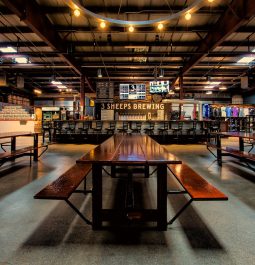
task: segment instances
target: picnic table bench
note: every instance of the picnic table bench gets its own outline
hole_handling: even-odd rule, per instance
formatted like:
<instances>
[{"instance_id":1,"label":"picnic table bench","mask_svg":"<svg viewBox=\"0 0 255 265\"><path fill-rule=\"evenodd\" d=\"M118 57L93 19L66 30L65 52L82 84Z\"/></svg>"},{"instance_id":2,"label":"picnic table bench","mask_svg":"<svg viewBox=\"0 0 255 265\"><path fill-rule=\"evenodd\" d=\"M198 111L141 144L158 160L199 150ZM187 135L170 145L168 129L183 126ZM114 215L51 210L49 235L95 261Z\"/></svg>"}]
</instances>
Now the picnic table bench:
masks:
<instances>
[{"instance_id":1,"label":"picnic table bench","mask_svg":"<svg viewBox=\"0 0 255 265\"><path fill-rule=\"evenodd\" d=\"M185 210L193 201L221 201L228 200L228 197L215 187L207 181L186 164L182 163L183 164L174 164L168 165L168 168L172 174L180 184L184 190L180 190L176 191L169 190L167 194L189 194L190 199L176 214L167 224L172 224ZM168 186L170 186L170 181L168 177Z\"/></svg>"},{"instance_id":2,"label":"picnic table bench","mask_svg":"<svg viewBox=\"0 0 255 265\"><path fill-rule=\"evenodd\" d=\"M75 164L64 173L51 183L45 187L35 195L34 194L34 199L62 200L66 202L87 224L92 225L92 222L85 217L80 211L68 198L74 193L80 193L85 194L93 192L86 189L86 179L92 167L88 164ZM80 185L83 180L84 182L84 190L77 190L78 186Z\"/></svg>"}]
</instances>

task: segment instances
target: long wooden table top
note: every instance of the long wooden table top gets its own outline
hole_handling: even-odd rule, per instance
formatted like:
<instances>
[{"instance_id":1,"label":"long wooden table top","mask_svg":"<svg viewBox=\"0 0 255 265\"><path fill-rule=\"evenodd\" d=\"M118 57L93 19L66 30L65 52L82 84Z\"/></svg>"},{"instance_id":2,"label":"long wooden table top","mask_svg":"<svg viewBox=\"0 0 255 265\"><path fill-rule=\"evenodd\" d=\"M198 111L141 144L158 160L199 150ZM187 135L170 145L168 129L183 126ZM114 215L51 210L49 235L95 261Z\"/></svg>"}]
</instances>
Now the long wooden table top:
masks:
<instances>
[{"instance_id":1,"label":"long wooden table top","mask_svg":"<svg viewBox=\"0 0 255 265\"><path fill-rule=\"evenodd\" d=\"M242 138L255 139L255 133L239 132L219 132L220 135L232 137Z\"/></svg>"},{"instance_id":2,"label":"long wooden table top","mask_svg":"<svg viewBox=\"0 0 255 265\"><path fill-rule=\"evenodd\" d=\"M155 141L147 135L124 135L116 134L111 137L91 151L76 161L79 163L83 163L116 164L148 164L152 165L161 164L182 163L177 157L170 153L162 146Z\"/></svg>"},{"instance_id":3,"label":"long wooden table top","mask_svg":"<svg viewBox=\"0 0 255 265\"><path fill-rule=\"evenodd\" d=\"M15 137L24 136L32 136L37 134L39 133L31 132L6 132L4 133L0 133L0 139Z\"/></svg>"}]
</instances>

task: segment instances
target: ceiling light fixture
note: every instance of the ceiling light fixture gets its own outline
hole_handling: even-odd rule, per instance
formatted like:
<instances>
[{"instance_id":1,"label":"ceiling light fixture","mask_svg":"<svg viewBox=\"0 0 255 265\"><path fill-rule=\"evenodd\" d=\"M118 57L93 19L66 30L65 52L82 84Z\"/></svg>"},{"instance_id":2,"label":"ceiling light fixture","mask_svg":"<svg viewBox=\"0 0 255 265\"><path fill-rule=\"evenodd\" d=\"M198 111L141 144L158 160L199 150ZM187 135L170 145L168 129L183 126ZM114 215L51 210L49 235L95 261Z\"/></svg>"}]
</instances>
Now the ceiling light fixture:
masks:
<instances>
[{"instance_id":1,"label":"ceiling light fixture","mask_svg":"<svg viewBox=\"0 0 255 265\"><path fill-rule=\"evenodd\" d=\"M56 85L62 85L62 82L61 81L57 81L53 80L52 79L51 84Z\"/></svg>"},{"instance_id":2,"label":"ceiling light fixture","mask_svg":"<svg viewBox=\"0 0 255 265\"><path fill-rule=\"evenodd\" d=\"M180 90L180 86L178 85L173 88L176 90Z\"/></svg>"},{"instance_id":3,"label":"ceiling light fixture","mask_svg":"<svg viewBox=\"0 0 255 265\"><path fill-rule=\"evenodd\" d=\"M162 30L164 26L162 23L159 23L158 26L157 26L159 30Z\"/></svg>"},{"instance_id":4,"label":"ceiling light fixture","mask_svg":"<svg viewBox=\"0 0 255 265\"><path fill-rule=\"evenodd\" d=\"M214 88L214 85L207 85L209 86L206 86L203 88L210 89Z\"/></svg>"},{"instance_id":5,"label":"ceiling light fixture","mask_svg":"<svg viewBox=\"0 0 255 265\"><path fill-rule=\"evenodd\" d=\"M100 78L102 78L102 71L100 67L97 71L97 76Z\"/></svg>"},{"instance_id":6,"label":"ceiling light fixture","mask_svg":"<svg viewBox=\"0 0 255 265\"><path fill-rule=\"evenodd\" d=\"M210 2L211 3L215 1L213 0L208 0L208 2Z\"/></svg>"},{"instance_id":7,"label":"ceiling light fixture","mask_svg":"<svg viewBox=\"0 0 255 265\"><path fill-rule=\"evenodd\" d=\"M42 91L39 89L35 89L32 91L36 94L42 94Z\"/></svg>"},{"instance_id":8,"label":"ceiling light fixture","mask_svg":"<svg viewBox=\"0 0 255 265\"><path fill-rule=\"evenodd\" d=\"M17 49L13 47L0 47L0 51L3 53L17 53Z\"/></svg>"},{"instance_id":9,"label":"ceiling light fixture","mask_svg":"<svg viewBox=\"0 0 255 265\"><path fill-rule=\"evenodd\" d=\"M185 18L188 22L191 18L191 12L190 14L189 12L185 14Z\"/></svg>"},{"instance_id":10,"label":"ceiling light fixture","mask_svg":"<svg viewBox=\"0 0 255 265\"><path fill-rule=\"evenodd\" d=\"M106 23L103 21L101 21L100 26L101 29L104 29L106 27Z\"/></svg>"},{"instance_id":11,"label":"ceiling light fixture","mask_svg":"<svg viewBox=\"0 0 255 265\"><path fill-rule=\"evenodd\" d=\"M17 57L15 58L14 59L15 63L26 64L29 62L28 58L26 57Z\"/></svg>"},{"instance_id":12,"label":"ceiling light fixture","mask_svg":"<svg viewBox=\"0 0 255 265\"><path fill-rule=\"evenodd\" d=\"M222 82L218 81L214 81L210 82L210 85L218 85Z\"/></svg>"},{"instance_id":13,"label":"ceiling light fixture","mask_svg":"<svg viewBox=\"0 0 255 265\"><path fill-rule=\"evenodd\" d=\"M206 93L207 95L211 95L212 93L212 91L207 91Z\"/></svg>"},{"instance_id":14,"label":"ceiling light fixture","mask_svg":"<svg viewBox=\"0 0 255 265\"><path fill-rule=\"evenodd\" d=\"M219 90L223 90L221 91L226 90L227 90L227 87L225 86L221 86L220 85Z\"/></svg>"},{"instance_id":15,"label":"ceiling light fixture","mask_svg":"<svg viewBox=\"0 0 255 265\"><path fill-rule=\"evenodd\" d=\"M60 89L66 89L68 87L64 85L58 85L57 87Z\"/></svg>"},{"instance_id":16,"label":"ceiling light fixture","mask_svg":"<svg viewBox=\"0 0 255 265\"><path fill-rule=\"evenodd\" d=\"M134 27L133 26L129 26L128 30L130 31L128 32L132 32L130 33L134 32Z\"/></svg>"},{"instance_id":17,"label":"ceiling light fixture","mask_svg":"<svg viewBox=\"0 0 255 265\"><path fill-rule=\"evenodd\" d=\"M79 9L75 9L73 13L75 17L79 17L80 15L80 10Z\"/></svg>"},{"instance_id":18,"label":"ceiling light fixture","mask_svg":"<svg viewBox=\"0 0 255 265\"><path fill-rule=\"evenodd\" d=\"M164 77L164 69L160 69L160 72L159 77L162 78Z\"/></svg>"},{"instance_id":19,"label":"ceiling light fixture","mask_svg":"<svg viewBox=\"0 0 255 265\"><path fill-rule=\"evenodd\" d=\"M246 56L237 61L237 63L246 64L248 64L254 60L255 58L254 56Z\"/></svg>"}]
</instances>

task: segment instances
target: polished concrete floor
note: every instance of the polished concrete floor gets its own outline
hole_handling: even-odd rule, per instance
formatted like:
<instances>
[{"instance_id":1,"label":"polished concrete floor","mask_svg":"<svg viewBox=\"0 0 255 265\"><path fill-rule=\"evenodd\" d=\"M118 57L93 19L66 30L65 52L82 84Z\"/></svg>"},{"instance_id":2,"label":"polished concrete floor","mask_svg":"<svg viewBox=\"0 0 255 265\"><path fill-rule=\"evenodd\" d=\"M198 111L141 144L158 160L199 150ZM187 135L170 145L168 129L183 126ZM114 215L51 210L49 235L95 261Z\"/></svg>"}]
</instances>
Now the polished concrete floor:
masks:
<instances>
[{"instance_id":1,"label":"polished concrete floor","mask_svg":"<svg viewBox=\"0 0 255 265\"><path fill-rule=\"evenodd\" d=\"M221 264L255 264L255 173L246 166L240 165L238 160L231 158L224 158L223 166L219 168L214 158L203 145L169 145L165 147L178 156L229 197L229 201L217 202L196 202L172 225L165 232L151 231L124 231L120 232L100 231L92 231L90 226L86 225L64 202L52 201L34 200L33 195L48 183L65 171L83 154L92 148L92 145L56 144L50 146L48 151L35 163L30 167L28 158L22 158L13 163L3 165L0 169L0 265L11 265L70 264L110 265L133 264L145 265L158 264L190 265ZM91 205L91 198L76 194L72 196L72 201L76 203L82 211L90 215ZM145 199L154 205L155 176L148 180L144 180ZM169 219L185 199L182 195L176 195L168 199L168 213ZM107 184L104 201L108 202L112 197L112 184ZM228 140L228 144L235 145L234 140Z\"/></svg>"}]
</instances>

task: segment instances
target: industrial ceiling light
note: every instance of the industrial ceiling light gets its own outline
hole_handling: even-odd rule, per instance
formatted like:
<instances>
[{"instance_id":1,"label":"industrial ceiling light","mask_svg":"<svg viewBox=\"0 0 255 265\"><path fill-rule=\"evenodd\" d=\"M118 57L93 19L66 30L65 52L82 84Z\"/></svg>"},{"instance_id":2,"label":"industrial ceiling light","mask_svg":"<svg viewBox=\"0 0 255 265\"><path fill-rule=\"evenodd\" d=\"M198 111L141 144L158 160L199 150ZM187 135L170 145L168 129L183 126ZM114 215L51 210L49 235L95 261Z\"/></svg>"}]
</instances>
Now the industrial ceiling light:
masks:
<instances>
[{"instance_id":1,"label":"industrial ceiling light","mask_svg":"<svg viewBox=\"0 0 255 265\"><path fill-rule=\"evenodd\" d=\"M129 26L128 30L130 31L128 32L132 32L130 33L134 32L134 27L133 26Z\"/></svg>"},{"instance_id":2,"label":"industrial ceiling light","mask_svg":"<svg viewBox=\"0 0 255 265\"><path fill-rule=\"evenodd\" d=\"M42 91L39 89L35 89L32 91L36 94L42 94Z\"/></svg>"},{"instance_id":3,"label":"industrial ceiling light","mask_svg":"<svg viewBox=\"0 0 255 265\"><path fill-rule=\"evenodd\" d=\"M222 82L218 81L214 81L210 82L210 85L218 85Z\"/></svg>"},{"instance_id":4,"label":"industrial ceiling light","mask_svg":"<svg viewBox=\"0 0 255 265\"><path fill-rule=\"evenodd\" d=\"M210 89L214 88L214 85L207 85L209 86L206 86L203 88Z\"/></svg>"},{"instance_id":5,"label":"industrial ceiling light","mask_svg":"<svg viewBox=\"0 0 255 265\"><path fill-rule=\"evenodd\" d=\"M80 10L79 9L75 9L73 13L75 17L79 17L80 15Z\"/></svg>"},{"instance_id":6,"label":"industrial ceiling light","mask_svg":"<svg viewBox=\"0 0 255 265\"><path fill-rule=\"evenodd\" d=\"M60 89L66 89L68 87L64 85L58 85L57 87Z\"/></svg>"},{"instance_id":7,"label":"industrial ceiling light","mask_svg":"<svg viewBox=\"0 0 255 265\"><path fill-rule=\"evenodd\" d=\"M207 95L211 95L212 93L212 91L207 91L206 93Z\"/></svg>"},{"instance_id":8,"label":"industrial ceiling light","mask_svg":"<svg viewBox=\"0 0 255 265\"><path fill-rule=\"evenodd\" d=\"M237 63L244 64L248 64L254 60L255 58L254 56L246 56L237 61Z\"/></svg>"},{"instance_id":9,"label":"industrial ceiling light","mask_svg":"<svg viewBox=\"0 0 255 265\"><path fill-rule=\"evenodd\" d=\"M100 67L97 71L97 76L100 78L102 78L102 71Z\"/></svg>"},{"instance_id":10,"label":"industrial ceiling light","mask_svg":"<svg viewBox=\"0 0 255 265\"><path fill-rule=\"evenodd\" d=\"M227 90L227 87L225 86L220 86L219 89L220 90L225 91L223 90Z\"/></svg>"},{"instance_id":11,"label":"industrial ceiling light","mask_svg":"<svg viewBox=\"0 0 255 265\"><path fill-rule=\"evenodd\" d=\"M177 87L176 85L174 89L178 91L179 89L180 91L180 86L178 84Z\"/></svg>"},{"instance_id":12,"label":"industrial ceiling light","mask_svg":"<svg viewBox=\"0 0 255 265\"><path fill-rule=\"evenodd\" d=\"M106 27L106 23L103 21L101 21L100 26L101 29L104 29Z\"/></svg>"},{"instance_id":13,"label":"industrial ceiling light","mask_svg":"<svg viewBox=\"0 0 255 265\"><path fill-rule=\"evenodd\" d=\"M17 53L17 49L13 47L9 47L11 46L7 47L0 47L0 51L3 53Z\"/></svg>"},{"instance_id":14,"label":"industrial ceiling light","mask_svg":"<svg viewBox=\"0 0 255 265\"><path fill-rule=\"evenodd\" d=\"M160 78L164 77L164 69L160 69L160 73L159 76Z\"/></svg>"},{"instance_id":15,"label":"industrial ceiling light","mask_svg":"<svg viewBox=\"0 0 255 265\"><path fill-rule=\"evenodd\" d=\"M185 18L188 22L191 18L191 12L190 14L189 12L185 14Z\"/></svg>"},{"instance_id":16,"label":"industrial ceiling light","mask_svg":"<svg viewBox=\"0 0 255 265\"><path fill-rule=\"evenodd\" d=\"M62 82L60 81L53 80L52 79L51 84L56 85L62 85Z\"/></svg>"},{"instance_id":17,"label":"industrial ceiling light","mask_svg":"<svg viewBox=\"0 0 255 265\"><path fill-rule=\"evenodd\" d=\"M157 26L159 30L162 30L164 26L162 23L159 23L158 26Z\"/></svg>"},{"instance_id":18,"label":"industrial ceiling light","mask_svg":"<svg viewBox=\"0 0 255 265\"><path fill-rule=\"evenodd\" d=\"M14 59L15 63L26 64L29 62L28 58L26 57L17 57L15 58Z\"/></svg>"}]
</instances>

